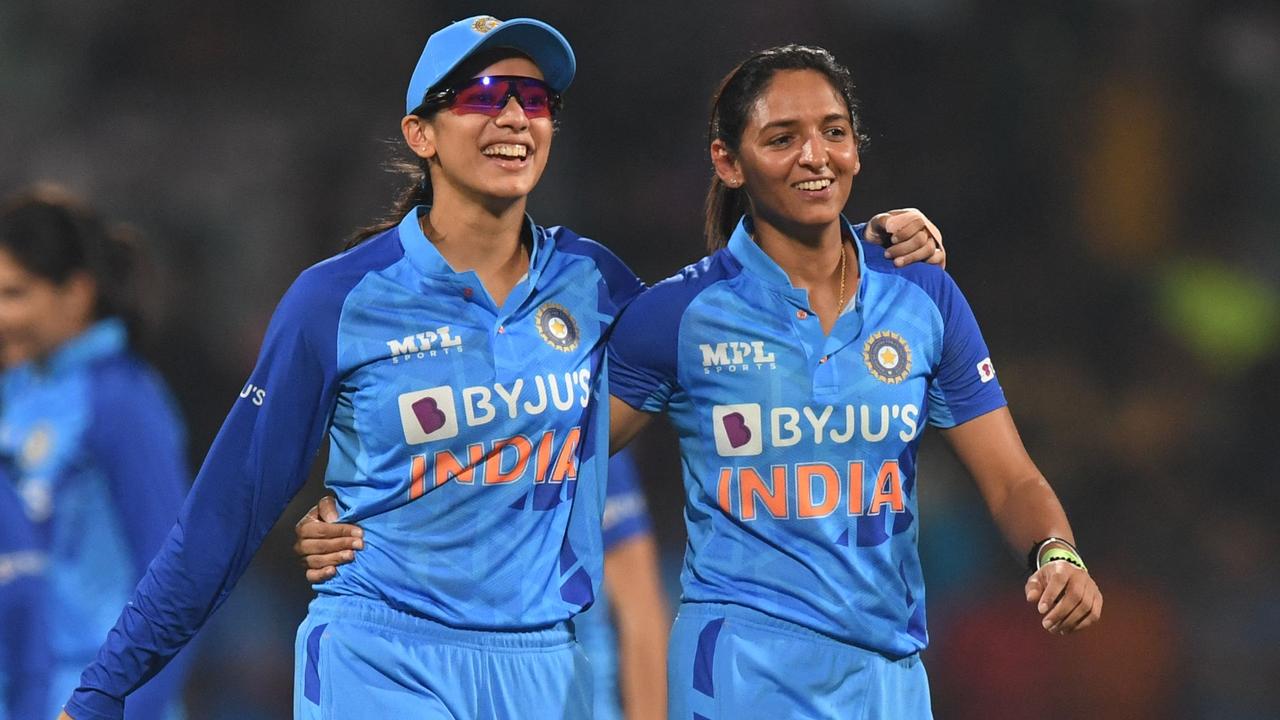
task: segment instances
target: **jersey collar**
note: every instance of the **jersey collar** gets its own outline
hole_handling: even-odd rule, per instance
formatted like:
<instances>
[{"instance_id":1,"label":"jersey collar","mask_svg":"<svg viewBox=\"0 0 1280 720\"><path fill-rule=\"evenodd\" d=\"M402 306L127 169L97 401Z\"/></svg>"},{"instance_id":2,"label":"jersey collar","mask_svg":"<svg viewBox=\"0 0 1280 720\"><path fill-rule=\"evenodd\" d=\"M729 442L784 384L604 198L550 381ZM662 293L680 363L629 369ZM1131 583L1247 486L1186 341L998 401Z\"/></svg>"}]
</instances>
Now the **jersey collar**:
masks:
<instances>
[{"instance_id":1,"label":"jersey collar","mask_svg":"<svg viewBox=\"0 0 1280 720\"><path fill-rule=\"evenodd\" d=\"M408 212L398 226L398 235L404 251L410 262L418 271L429 276L453 276L461 274L452 268L422 231L418 218L431 210L429 205L419 205ZM544 246L547 242L544 229L534 223L531 217L527 213L523 221L531 230L532 244L530 253L528 281L535 285L550 253L544 251Z\"/></svg>"},{"instance_id":2,"label":"jersey collar","mask_svg":"<svg viewBox=\"0 0 1280 720\"><path fill-rule=\"evenodd\" d=\"M808 300L806 291L793 286L788 275L775 261L762 250L752 237L754 229L750 215L744 215L729 238L727 246L729 252L743 265L744 269L770 287L790 298L798 300L807 305ZM858 264L860 280L854 302L843 308L842 313L861 307L866 293L868 271L860 236L842 214L841 221L845 234L852 238Z\"/></svg>"},{"instance_id":3,"label":"jersey collar","mask_svg":"<svg viewBox=\"0 0 1280 720\"><path fill-rule=\"evenodd\" d=\"M109 318L96 322L83 332L60 346L43 362L29 361L14 368L11 374L15 377L30 375L56 375L88 365L102 358L121 353L127 349L128 343L127 329L123 321L118 318Z\"/></svg>"}]
</instances>

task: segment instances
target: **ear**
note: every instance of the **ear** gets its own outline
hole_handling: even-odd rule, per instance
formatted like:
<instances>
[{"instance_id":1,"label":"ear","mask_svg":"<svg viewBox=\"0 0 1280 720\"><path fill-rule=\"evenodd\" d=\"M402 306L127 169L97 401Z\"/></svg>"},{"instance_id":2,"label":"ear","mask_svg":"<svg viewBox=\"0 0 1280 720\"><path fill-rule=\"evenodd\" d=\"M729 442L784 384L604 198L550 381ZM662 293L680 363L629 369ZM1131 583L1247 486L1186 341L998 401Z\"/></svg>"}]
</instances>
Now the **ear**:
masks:
<instances>
[{"instance_id":1,"label":"ear","mask_svg":"<svg viewBox=\"0 0 1280 720\"><path fill-rule=\"evenodd\" d=\"M429 160L435 157L437 153L435 134L435 129L429 121L418 116L410 114L404 117L401 124L403 136L407 145L418 157Z\"/></svg>"},{"instance_id":2,"label":"ear","mask_svg":"<svg viewBox=\"0 0 1280 720\"><path fill-rule=\"evenodd\" d=\"M88 272L80 271L70 275L60 288L65 316L74 319L82 319L85 325L93 323L99 290L97 283Z\"/></svg>"},{"instance_id":3,"label":"ear","mask_svg":"<svg viewBox=\"0 0 1280 720\"><path fill-rule=\"evenodd\" d=\"M720 138L712 141L710 148L710 155L716 174L725 185L732 188L740 188L744 181L743 174L736 156L728 146Z\"/></svg>"}]
</instances>

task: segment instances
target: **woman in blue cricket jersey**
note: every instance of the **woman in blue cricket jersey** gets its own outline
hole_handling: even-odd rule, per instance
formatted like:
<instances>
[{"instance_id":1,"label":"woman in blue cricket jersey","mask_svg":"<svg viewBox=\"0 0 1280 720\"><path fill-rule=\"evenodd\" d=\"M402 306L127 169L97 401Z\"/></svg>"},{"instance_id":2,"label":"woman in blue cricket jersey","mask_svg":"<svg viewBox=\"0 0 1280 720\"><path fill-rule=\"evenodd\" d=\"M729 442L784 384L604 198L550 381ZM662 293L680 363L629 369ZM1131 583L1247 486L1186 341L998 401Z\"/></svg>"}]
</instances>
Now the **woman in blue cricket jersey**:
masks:
<instances>
[{"instance_id":1,"label":"woman in blue cricket jersey","mask_svg":"<svg viewBox=\"0 0 1280 720\"><path fill-rule=\"evenodd\" d=\"M6 365L0 421L0 452L14 497L20 497L47 562L45 604L52 669L39 715L52 716L79 678L176 517L187 486L183 423L160 377L130 349L128 327L136 316L131 285L137 252L82 203L54 187L41 187L9 199L0 210L0 338ZM180 717L184 661L130 700L130 717L157 719Z\"/></svg>"},{"instance_id":2,"label":"woman in blue cricket jersey","mask_svg":"<svg viewBox=\"0 0 1280 720\"><path fill-rule=\"evenodd\" d=\"M478 16L451 24L430 37L410 81L400 130L428 180L403 195L397 219L366 231L352 249L304 271L283 298L270 323L256 367L215 440L176 525L65 709L78 720L121 717L125 698L182 647L230 592L264 536L303 481L321 440L330 441L326 483L334 492L343 520L362 523L364 548L347 569L321 586L297 635L294 717L589 717L589 672L566 621L591 604L602 571L601 520L607 445L603 339L620 309L642 289L634 275L604 248L565 229L536 226L525 213L527 198L546 166L559 99L574 74L574 54L558 31L536 20Z\"/></svg>"},{"instance_id":3,"label":"woman in blue cricket jersey","mask_svg":"<svg viewBox=\"0 0 1280 720\"><path fill-rule=\"evenodd\" d=\"M1073 545L1072 532L1058 500L1022 446L972 313L953 281L938 267L896 267L873 253L841 215L860 165L861 131L848 70L819 47L785 46L756 53L728 74L714 98L708 141L715 172L707 204L707 234L712 255L643 293L621 316L609 345L614 445L622 444L656 412L668 412L681 439L689 539L682 579L682 604L672 634L669 661L671 717L930 718L928 686L918 655L927 643L924 591L916 543L918 529L915 454L924 422L938 427L975 480L998 526L1014 550L1031 553L1026 599L1037 604L1045 630L1062 635L1087 627L1099 618L1103 599Z\"/></svg>"}]
</instances>

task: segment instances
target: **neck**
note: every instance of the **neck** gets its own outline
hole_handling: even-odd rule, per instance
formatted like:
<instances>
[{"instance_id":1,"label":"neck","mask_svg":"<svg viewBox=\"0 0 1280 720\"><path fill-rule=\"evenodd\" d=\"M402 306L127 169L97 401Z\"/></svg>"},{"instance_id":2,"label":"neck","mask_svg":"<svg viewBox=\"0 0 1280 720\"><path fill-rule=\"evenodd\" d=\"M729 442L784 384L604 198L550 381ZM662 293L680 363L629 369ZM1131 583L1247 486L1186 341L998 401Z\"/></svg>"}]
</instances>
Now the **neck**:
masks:
<instances>
[{"instance_id":1,"label":"neck","mask_svg":"<svg viewBox=\"0 0 1280 720\"><path fill-rule=\"evenodd\" d=\"M519 273L527 269L527 258L521 245L521 234L527 199L523 197L506 203L479 203L445 187L438 187L433 194L433 206L428 216L421 219L424 233L453 269L459 272L474 270L482 279L513 264L524 264Z\"/></svg>"},{"instance_id":2,"label":"neck","mask_svg":"<svg viewBox=\"0 0 1280 720\"><path fill-rule=\"evenodd\" d=\"M754 237L757 243L786 273L795 287L811 290L839 280L838 275L841 250L843 243L843 228L840 220L826 226L818 227L783 227L766 219L753 218L755 230ZM858 270L855 262L847 280L856 279Z\"/></svg>"}]
</instances>

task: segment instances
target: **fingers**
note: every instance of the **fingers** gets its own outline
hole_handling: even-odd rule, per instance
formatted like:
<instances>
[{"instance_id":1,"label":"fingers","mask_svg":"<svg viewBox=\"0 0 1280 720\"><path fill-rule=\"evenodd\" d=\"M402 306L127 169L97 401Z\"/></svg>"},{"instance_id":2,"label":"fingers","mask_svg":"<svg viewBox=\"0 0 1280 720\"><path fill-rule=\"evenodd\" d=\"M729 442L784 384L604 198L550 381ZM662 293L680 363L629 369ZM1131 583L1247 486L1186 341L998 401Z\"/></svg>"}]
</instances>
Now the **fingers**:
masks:
<instances>
[{"instance_id":1,"label":"fingers","mask_svg":"<svg viewBox=\"0 0 1280 720\"><path fill-rule=\"evenodd\" d=\"M1087 572L1065 563L1049 563L1034 575L1027 583L1027 597L1030 602L1033 592L1033 585L1042 586L1037 603L1037 609L1043 615L1042 626L1051 633L1065 635L1082 629L1097 622L1101 616L1102 596L1095 582Z\"/></svg>"},{"instance_id":2,"label":"fingers","mask_svg":"<svg viewBox=\"0 0 1280 720\"><path fill-rule=\"evenodd\" d=\"M946 255L941 243L941 235L934 224L919 211L913 208L893 210L875 217L879 218L885 216L883 223L883 235L888 235L884 257L892 259L896 267L902 267L915 262L927 262L945 267Z\"/></svg>"},{"instance_id":3,"label":"fingers","mask_svg":"<svg viewBox=\"0 0 1280 720\"><path fill-rule=\"evenodd\" d=\"M302 560L305 566L308 570L316 570L339 565L347 564L354 560L355 554L354 550L347 549L334 552L318 554L310 554L303 556Z\"/></svg>"},{"instance_id":4,"label":"fingers","mask_svg":"<svg viewBox=\"0 0 1280 720\"><path fill-rule=\"evenodd\" d=\"M1043 593L1044 587L1038 575L1033 575L1027 582L1024 589L1026 600L1030 603L1035 603L1040 600Z\"/></svg>"},{"instance_id":5,"label":"fingers","mask_svg":"<svg viewBox=\"0 0 1280 720\"><path fill-rule=\"evenodd\" d=\"M309 568L305 573L307 581L312 584L318 584L324 582L337 575L337 568L334 566L327 567L313 570Z\"/></svg>"},{"instance_id":6,"label":"fingers","mask_svg":"<svg viewBox=\"0 0 1280 720\"><path fill-rule=\"evenodd\" d=\"M319 555L327 555L344 552L352 552L364 549L363 539L345 536L336 538L309 538L296 540L293 548L295 553L305 560L309 557Z\"/></svg>"},{"instance_id":7,"label":"fingers","mask_svg":"<svg viewBox=\"0 0 1280 720\"><path fill-rule=\"evenodd\" d=\"M317 506L319 517L323 522L332 523L338 521L339 515L336 503L336 498L332 495L325 495L320 500Z\"/></svg>"}]
</instances>

